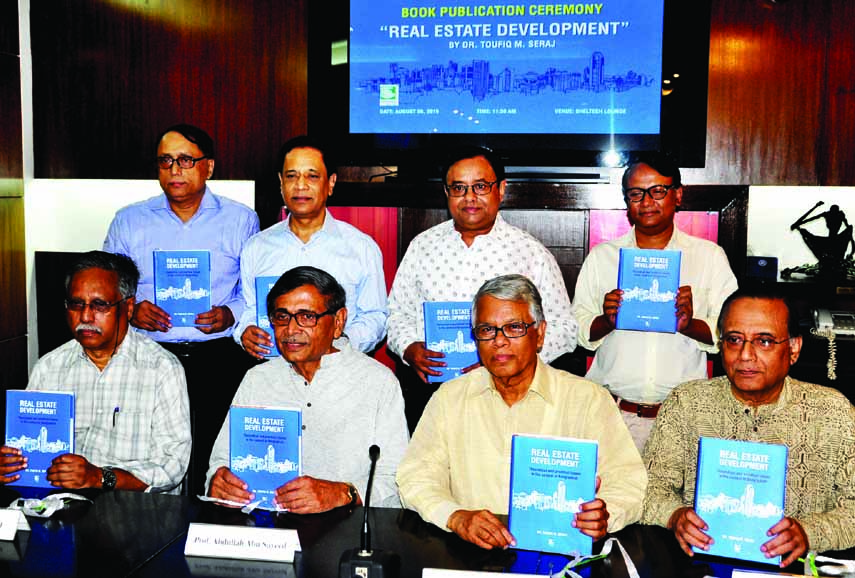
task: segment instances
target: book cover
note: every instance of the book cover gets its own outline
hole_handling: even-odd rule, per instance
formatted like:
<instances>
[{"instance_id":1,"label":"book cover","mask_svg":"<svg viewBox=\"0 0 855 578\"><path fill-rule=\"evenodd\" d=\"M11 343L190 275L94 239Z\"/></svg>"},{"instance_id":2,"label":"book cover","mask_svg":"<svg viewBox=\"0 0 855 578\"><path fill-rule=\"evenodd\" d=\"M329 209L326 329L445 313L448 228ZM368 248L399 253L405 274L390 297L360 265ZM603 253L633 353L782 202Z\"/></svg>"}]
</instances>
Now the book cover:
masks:
<instances>
[{"instance_id":1,"label":"book cover","mask_svg":"<svg viewBox=\"0 0 855 578\"><path fill-rule=\"evenodd\" d=\"M280 355L268 316L267 305L266 301L270 290L279 278L276 276L260 276L255 279L257 326L267 332L273 342L273 346L270 351L265 357L274 358Z\"/></svg>"},{"instance_id":2,"label":"book cover","mask_svg":"<svg viewBox=\"0 0 855 578\"><path fill-rule=\"evenodd\" d=\"M628 330L675 333L677 328L676 307L676 298L680 283L680 272L681 252L645 249L620 248L617 288L623 290L622 301L616 317L616 329Z\"/></svg>"},{"instance_id":3,"label":"book cover","mask_svg":"<svg viewBox=\"0 0 855 578\"><path fill-rule=\"evenodd\" d=\"M255 494L255 500L262 500L258 507L268 509L277 509L274 500L276 488L301 475L301 444L302 420L301 412L298 408L233 406L230 409L230 470L248 484L249 490Z\"/></svg>"},{"instance_id":4,"label":"book cover","mask_svg":"<svg viewBox=\"0 0 855 578\"><path fill-rule=\"evenodd\" d=\"M701 553L769 564L780 564L782 557L766 558L760 547L770 539L765 532L784 516L788 449L785 445L701 437L699 443L697 478L695 497L695 511L709 526L707 534L715 540L708 551L695 550Z\"/></svg>"},{"instance_id":5,"label":"book cover","mask_svg":"<svg viewBox=\"0 0 855 578\"><path fill-rule=\"evenodd\" d=\"M448 365L436 369L442 372L442 376L428 376L428 381L432 383L448 381L462 375L462 370L478 362L479 358L476 343L472 334L471 321L471 302L424 302L423 307L426 347L430 350L444 353L445 357L441 359Z\"/></svg>"},{"instance_id":6,"label":"book cover","mask_svg":"<svg viewBox=\"0 0 855 578\"><path fill-rule=\"evenodd\" d=\"M173 326L196 326L195 320L196 316L211 309L211 294L210 251L199 251L182 250L178 251L154 251L155 304L171 316Z\"/></svg>"},{"instance_id":7,"label":"book cover","mask_svg":"<svg viewBox=\"0 0 855 578\"><path fill-rule=\"evenodd\" d=\"M52 392L17 390L6 390L6 417L5 444L10 447L19 448L28 459L28 468L19 472L22 477L11 485L46 488L53 488L45 477L52 460L59 455L74 452L74 429L75 401L74 394L69 392Z\"/></svg>"},{"instance_id":8,"label":"book cover","mask_svg":"<svg viewBox=\"0 0 855 578\"><path fill-rule=\"evenodd\" d=\"M572 554L589 555L592 551L592 538L572 526L573 515L579 511L582 504L595 499L598 447L597 441L566 438L517 434L512 437L509 518L509 530L516 539L518 549L529 550L567 555Z\"/></svg>"}]
</instances>

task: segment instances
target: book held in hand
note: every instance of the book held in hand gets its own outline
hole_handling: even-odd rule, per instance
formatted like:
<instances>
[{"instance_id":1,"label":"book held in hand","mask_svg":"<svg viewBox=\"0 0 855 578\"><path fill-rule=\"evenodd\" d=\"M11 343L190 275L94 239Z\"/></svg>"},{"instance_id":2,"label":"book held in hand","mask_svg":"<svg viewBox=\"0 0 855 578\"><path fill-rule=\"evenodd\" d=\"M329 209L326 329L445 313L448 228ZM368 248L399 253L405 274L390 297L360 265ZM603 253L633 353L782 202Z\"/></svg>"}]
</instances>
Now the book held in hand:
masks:
<instances>
[{"instance_id":1,"label":"book held in hand","mask_svg":"<svg viewBox=\"0 0 855 578\"><path fill-rule=\"evenodd\" d=\"M707 534L715 541L707 551L694 549L701 553L779 565L782 557L767 558L759 548L771 538L765 533L784 516L788 448L784 445L701 437L699 443L697 479L695 495L695 512L708 524Z\"/></svg>"},{"instance_id":2,"label":"book held in hand","mask_svg":"<svg viewBox=\"0 0 855 578\"><path fill-rule=\"evenodd\" d=\"M518 434L512 437L509 518L509 529L517 542L516 548L567 555L572 554L588 555L592 553L592 538L571 525L582 504L595 499L598 447L597 441L567 438Z\"/></svg>"},{"instance_id":3,"label":"book held in hand","mask_svg":"<svg viewBox=\"0 0 855 578\"><path fill-rule=\"evenodd\" d=\"M430 383L444 382L463 375L463 370L479 361L476 343L472 334L471 321L471 302L424 302L423 307L425 334L425 343L428 350L445 353L445 357L439 359L446 363L446 367L434 367L441 372L442 376L427 376Z\"/></svg>"},{"instance_id":4,"label":"book held in hand","mask_svg":"<svg viewBox=\"0 0 855 578\"><path fill-rule=\"evenodd\" d=\"M196 326L196 316L211 310L211 267L209 251L177 250L179 251L154 251L155 304L170 315L173 326Z\"/></svg>"},{"instance_id":5,"label":"book held in hand","mask_svg":"<svg viewBox=\"0 0 855 578\"><path fill-rule=\"evenodd\" d=\"M17 390L6 390L6 418L5 445L20 449L28 461L28 468L17 473L22 477L12 485L49 488L54 487L46 480L46 473L53 459L60 455L74 452L74 429L75 401L74 394L69 392L52 392Z\"/></svg>"},{"instance_id":6,"label":"book held in hand","mask_svg":"<svg viewBox=\"0 0 855 578\"><path fill-rule=\"evenodd\" d=\"M616 329L629 330L675 333L677 328L676 299L680 283L681 252L646 249L620 248L617 287L623 291L622 299L616 318Z\"/></svg>"},{"instance_id":7,"label":"book held in hand","mask_svg":"<svg viewBox=\"0 0 855 578\"><path fill-rule=\"evenodd\" d=\"M270 351L265 357L274 358L280 355L269 319L267 308L267 298L270 290L279 278L276 276L261 276L255 278L256 302L257 326L267 332L271 338L273 345Z\"/></svg>"},{"instance_id":8,"label":"book held in hand","mask_svg":"<svg viewBox=\"0 0 855 578\"><path fill-rule=\"evenodd\" d=\"M262 500L258 507L268 509L276 509L275 492L278 487L301 475L301 439L302 427L301 412L298 408L275 407L231 406L229 414L230 426L230 470L247 484L250 492L255 493L255 500Z\"/></svg>"}]
</instances>

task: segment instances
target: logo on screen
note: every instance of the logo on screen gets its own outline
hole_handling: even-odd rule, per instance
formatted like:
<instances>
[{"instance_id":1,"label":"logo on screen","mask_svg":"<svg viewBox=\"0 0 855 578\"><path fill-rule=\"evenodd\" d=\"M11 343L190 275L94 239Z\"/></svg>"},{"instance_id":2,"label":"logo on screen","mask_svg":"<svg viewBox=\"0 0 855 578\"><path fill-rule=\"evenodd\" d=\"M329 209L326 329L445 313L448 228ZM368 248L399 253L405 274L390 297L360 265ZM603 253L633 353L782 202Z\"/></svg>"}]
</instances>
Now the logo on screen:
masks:
<instances>
[{"instance_id":1,"label":"logo on screen","mask_svg":"<svg viewBox=\"0 0 855 578\"><path fill-rule=\"evenodd\" d=\"M379 89L379 102L380 106L399 106L399 84L380 84Z\"/></svg>"}]
</instances>

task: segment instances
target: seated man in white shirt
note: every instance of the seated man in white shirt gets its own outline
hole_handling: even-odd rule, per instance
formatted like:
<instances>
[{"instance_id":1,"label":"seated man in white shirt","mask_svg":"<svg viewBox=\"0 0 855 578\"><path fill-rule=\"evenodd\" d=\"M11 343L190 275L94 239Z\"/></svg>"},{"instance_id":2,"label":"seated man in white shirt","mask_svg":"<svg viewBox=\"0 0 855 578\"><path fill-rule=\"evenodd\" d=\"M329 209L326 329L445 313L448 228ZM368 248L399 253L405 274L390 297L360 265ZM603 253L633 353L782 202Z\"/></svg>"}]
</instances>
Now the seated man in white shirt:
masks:
<instances>
[{"instance_id":1,"label":"seated man in white shirt","mask_svg":"<svg viewBox=\"0 0 855 578\"><path fill-rule=\"evenodd\" d=\"M484 548L506 548L516 541L496 514L508 514L511 441L513 434L551 435L595 440L599 443L598 466L599 487L596 499L581 505L581 512L568 516L567 523L596 539L638 520L647 480L645 468L614 403L603 387L545 364L538 356L548 330L538 290L528 278L513 273L487 281L478 291L473 302L473 331L483 367L442 385L428 403L396 476L403 505L417 511L424 519Z\"/></svg>"},{"instance_id":2,"label":"seated man in white shirt","mask_svg":"<svg viewBox=\"0 0 855 578\"><path fill-rule=\"evenodd\" d=\"M331 275L315 267L301 266L287 271L270 290L267 299L268 314L281 355L250 370L237 391L232 405L253 406L293 406L302 409L302 476L278 487L275 498L277 506L293 513L318 513L342 506L359 504L365 495L369 468L368 449L375 444L381 448L372 491L374 505L399 506L394 475L407 444L408 436L400 387L392 372L382 364L354 349L343 335L348 315L345 290ZM229 469L229 421L227 417L213 448L208 475L208 496L246 505L254 498L246 483Z\"/></svg>"},{"instance_id":3,"label":"seated man in white shirt","mask_svg":"<svg viewBox=\"0 0 855 578\"><path fill-rule=\"evenodd\" d=\"M74 392L75 396L75 453L57 456L47 471L47 479L53 486L70 489L90 488L177 492L188 466L191 448L191 434L188 397L183 369L176 357L149 338L128 328L133 313L139 272L129 257L94 250L82 256L72 267L66 278L66 318L75 338L39 359L30 377L29 390ZM20 479L17 472L27 467L28 459L20 450L3 446L0 450L0 482L7 483ZM104 416L110 416L112 427L103 427Z\"/></svg>"}]
</instances>

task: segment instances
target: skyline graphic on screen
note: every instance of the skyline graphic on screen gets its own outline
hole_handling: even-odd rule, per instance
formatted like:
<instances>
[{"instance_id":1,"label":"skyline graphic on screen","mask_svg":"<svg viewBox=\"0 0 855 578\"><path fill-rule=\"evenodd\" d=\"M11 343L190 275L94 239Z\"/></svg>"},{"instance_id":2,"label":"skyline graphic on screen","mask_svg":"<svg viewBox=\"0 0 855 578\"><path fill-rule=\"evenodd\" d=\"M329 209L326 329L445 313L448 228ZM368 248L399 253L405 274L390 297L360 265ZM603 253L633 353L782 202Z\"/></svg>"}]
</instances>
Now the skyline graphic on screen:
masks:
<instances>
[{"instance_id":1,"label":"skyline graphic on screen","mask_svg":"<svg viewBox=\"0 0 855 578\"><path fill-rule=\"evenodd\" d=\"M351 0L350 71L350 133L405 133L572 134L659 134L663 19L664 3L617 0L613 2L562 4L536 2L496 5L438 5L426 2L414 2Z\"/></svg>"}]
</instances>

